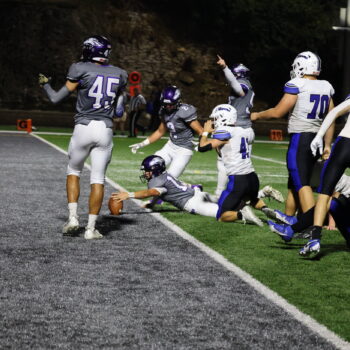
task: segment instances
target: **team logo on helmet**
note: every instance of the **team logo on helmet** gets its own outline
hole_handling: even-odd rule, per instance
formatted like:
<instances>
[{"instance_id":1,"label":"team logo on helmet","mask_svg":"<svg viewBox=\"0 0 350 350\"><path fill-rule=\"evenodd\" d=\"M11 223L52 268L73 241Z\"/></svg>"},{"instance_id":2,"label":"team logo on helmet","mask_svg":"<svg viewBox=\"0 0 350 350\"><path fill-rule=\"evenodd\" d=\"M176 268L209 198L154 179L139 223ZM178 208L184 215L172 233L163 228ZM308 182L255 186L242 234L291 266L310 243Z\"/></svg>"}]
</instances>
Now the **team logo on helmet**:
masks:
<instances>
[{"instance_id":1,"label":"team logo on helmet","mask_svg":"<svg viewBox=\"0 0 350 350\"><path fill-rule=\"evenodd\" d=\"M223 126L227 126L232 127L235 125L237 118L237 113L236 109L232 106L228 104L222 104L217 106L213 109L213 110L210 116L210 118L214 118L214 129L216 129Z\"/></svg>"},{"instance_id":2,"label":"team logo on helmet","mask_svg":"<svg viewBox=\"0 0 350 350\"><path fill-rule=\"evenodd\" d=\"M152 155L147 157L142 161L140 169L142 173L140 177L140 178L142 182L149 181L151 178L156 177L160 175L165 172L166 168L165 160L161 157L156 155Z\"/></svg>"}]
</instances>

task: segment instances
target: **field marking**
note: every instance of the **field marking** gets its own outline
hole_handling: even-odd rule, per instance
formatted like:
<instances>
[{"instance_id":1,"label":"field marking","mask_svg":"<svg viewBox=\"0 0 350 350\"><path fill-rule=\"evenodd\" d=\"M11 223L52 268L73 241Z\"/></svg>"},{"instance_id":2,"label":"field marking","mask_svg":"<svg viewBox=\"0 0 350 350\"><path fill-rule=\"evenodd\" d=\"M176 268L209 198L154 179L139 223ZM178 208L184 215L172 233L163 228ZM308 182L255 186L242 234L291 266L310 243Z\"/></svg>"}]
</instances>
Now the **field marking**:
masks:
<instances>
[{"instance_id":1,"label":"field marking","mask_svg":"<svg viewBox=\"0 0 350 350\"><path fill-rule=\"evenodd\" d=\"M257 156L252 155L251 157L255 159L262 160L278 164L285 165L286 165L286 162L282 161L275 160L270 158L268 158Z\"/></svg>"},{"instance_id":2,"label":"field marking","mask_svg":"<svg viewBox=\"0 0 350 350\"><path fill-rule=\"evenodd\" d=\"M301 311L278 294L264 285L249 274L236 265L229 261L223 256L195 238L191 235L158 213L152 213L151 215L166 226L173 231L179 236L186 240L201 250L201 251L240 278L250 286L273 303L280 307L296 319L323 338L341 350L350 350L350 343L346 341L323 325L319 323L310 316L302 312ZM59 147L37 135L31 133L32 136L57 150L63 154L68 155L68 153ZM106 182L119 191L128 191L112 180L106 177ZM140 207L141 201L136 199L130 199ZM86 163L84 165L87 169L91 170L91 166Z\"/></svg>"}]
</instances>

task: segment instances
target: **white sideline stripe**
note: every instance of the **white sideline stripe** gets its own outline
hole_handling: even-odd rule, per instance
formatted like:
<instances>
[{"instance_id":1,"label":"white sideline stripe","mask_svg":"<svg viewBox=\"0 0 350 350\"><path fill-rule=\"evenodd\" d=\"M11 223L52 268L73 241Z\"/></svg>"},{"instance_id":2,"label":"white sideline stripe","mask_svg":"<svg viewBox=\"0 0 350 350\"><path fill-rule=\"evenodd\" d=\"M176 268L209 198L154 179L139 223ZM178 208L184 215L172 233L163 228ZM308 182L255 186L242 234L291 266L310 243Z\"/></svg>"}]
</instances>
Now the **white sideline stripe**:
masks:
<instances>
[{"instance_id":1,"label":"white sideline stripe","mask_svg":"<svg viewBox=\"0 0 350 350\"><path fill-rule=\"evenodd\" d=\"M259 160L262 160L278 164L285 165L286 165L286 162L276 160L269 158L268 158L257 156L252 155L251 157Z\"/></svg>"},{"instance_id":2,"label":"white sideline stripe","mask_svg":"<svg viewBox=\"0 0 350 350\"><path fill-rule=\"evenodd\" d=\"M227 269L235 274L253 288L269 300L283 309L296 319L326 340L334 345L339 349L344 350L350 350L350 343L344 340L323 325L319 323L307 314L306 315L285 299L267 287L237 266L229 261L223 256L207 246L158 213L152 213L153 216L178 235L198 248L207 255ZM62 153L67 155L67 152L50 142L31 132L31 135ZM113 187L121 191L128 191L107 177L106 181ZM130 199L140 206L141 201L136 199ZM85 167L91 170L91 166L85 163Z\"/></svg>"}]
</instances>

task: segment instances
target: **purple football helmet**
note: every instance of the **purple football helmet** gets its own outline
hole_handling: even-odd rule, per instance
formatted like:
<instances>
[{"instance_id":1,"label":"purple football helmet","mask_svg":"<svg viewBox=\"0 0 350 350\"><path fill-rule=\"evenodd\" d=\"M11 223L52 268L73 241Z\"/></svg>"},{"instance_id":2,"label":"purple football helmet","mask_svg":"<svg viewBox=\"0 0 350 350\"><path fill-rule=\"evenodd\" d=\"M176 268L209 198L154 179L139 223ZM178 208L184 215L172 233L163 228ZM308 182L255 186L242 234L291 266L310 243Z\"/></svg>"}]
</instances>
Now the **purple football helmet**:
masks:
<instances>
[{"instance_id":1,"label":"purple football helmet","mask_svg":"<svg viewBox=\"0 0 350 350\"><path fill-rule=\"evenodd\" d=\"M108 39L103 36L95 35L85 39L82 45L82 53L81 60L86 61L94 61L102 63L107 63L109 58L112 46Z\"/></svg>"},{"instance_id":2,"label":"purple football helmet","mask_svg":"<svg viewBox=\"0 0 350 350\"><path fill-rule=\"evenodd\" d=\"M166 168L165 160L161 157L156 155L152 155L147 157L142 161L140 169L142 173L140 177L141 181L149 181L151 178L156 177L160 175L165 172Z\"/></svg>"},{"instance_id":3,"label":"purple football helmet","mask_svg":"<svg viewBox=\"0 0 350 350\"><path fill-rule=\"evenodd\" d=\"M236 78L242 78L249 79L250 75L250 70L246 66L241 63L237 64L235 64L231 69L232 72Z\"/></svg>"},{"instance_id":4,"label":"purple football helmet","mask_svg":"<svg viewBox=\"0 0 350 350\"><path fill-rule=\"evenodd\" d=\"M181 101L181 92L176 86L172 85L165 88L164 88L161 94L160 99L162 106L162 107L166 114L171 114L178 109L179 106Z\"/></svg>"}]
</instances>

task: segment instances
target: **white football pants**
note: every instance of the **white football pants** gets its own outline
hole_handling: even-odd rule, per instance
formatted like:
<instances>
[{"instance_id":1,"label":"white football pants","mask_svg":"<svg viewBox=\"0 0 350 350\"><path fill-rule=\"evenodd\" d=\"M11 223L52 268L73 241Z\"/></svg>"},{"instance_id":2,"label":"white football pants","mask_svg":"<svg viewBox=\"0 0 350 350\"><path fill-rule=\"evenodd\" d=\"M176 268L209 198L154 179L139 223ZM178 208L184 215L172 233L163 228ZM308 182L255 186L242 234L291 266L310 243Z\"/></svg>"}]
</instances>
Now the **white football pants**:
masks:
<instances>
[{"instance_id":1,"label":"white football pants","mask_svg":"<svg viewBox=\"0 0 350 350\"><path fill-rule=\"evenodd\" d=\"M218 204L208 201L208 193L204 192L202 192L198 189L195 189L195 193L193 197L187 201L184 207L184 210L190 213L195 214L203 215L204 216L215 217L218 210Z\"/></svg>"},{"instance_id":2,"label":"white football pants","mask_svg":"<svg viewBox=\"0 0 350 350\"><path fill-rule=\"evenodd\" d=\"M163 146L164 147L155 153L155 154L161 157L165 160L166 166L168 167L167 172L173 176L173 177L177 178L184 172L185 168L191 159L194 151L184 148L185 147L180 147L174 144L170 140Z\"/></svg>"},{"instance_id":3,"label":"white football pants","mask_svg":"<svg viewBox=\"0 0 350 350\"><path fill-rule=\"evenodd\" d=\"M106 170L111 158L113 146L113 132L111 128L107 128L103 121L92 120L88 125L77 124L74 129L72 137L70 141L68 152L69 160L67 170L67 175L74 175L80 177L85 161L90 154L91 160L91 167L90 184L104 184Z\"/></svg>"}]
</instances>

